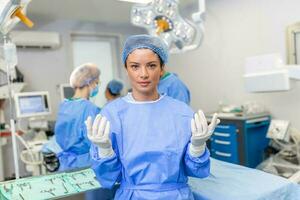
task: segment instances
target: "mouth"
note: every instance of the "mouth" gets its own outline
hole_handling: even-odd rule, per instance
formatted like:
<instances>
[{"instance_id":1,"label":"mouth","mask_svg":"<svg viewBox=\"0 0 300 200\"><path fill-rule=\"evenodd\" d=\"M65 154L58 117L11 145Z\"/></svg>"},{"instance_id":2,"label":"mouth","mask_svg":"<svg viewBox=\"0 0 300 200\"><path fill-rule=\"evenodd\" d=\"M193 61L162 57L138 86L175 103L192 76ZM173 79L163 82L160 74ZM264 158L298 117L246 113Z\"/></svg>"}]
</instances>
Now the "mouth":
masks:
<instances>
[{"instance_id":1,"label":"mouth","mask_svg":"<svg viewBox=\"0 0 300 200\"><path fill-rule=\"evenodd\" d=\"M139 85L143 87L147 87L150 83L149 81L141 81L143 82L138 82Z\"/></svg>"}]
</instances>

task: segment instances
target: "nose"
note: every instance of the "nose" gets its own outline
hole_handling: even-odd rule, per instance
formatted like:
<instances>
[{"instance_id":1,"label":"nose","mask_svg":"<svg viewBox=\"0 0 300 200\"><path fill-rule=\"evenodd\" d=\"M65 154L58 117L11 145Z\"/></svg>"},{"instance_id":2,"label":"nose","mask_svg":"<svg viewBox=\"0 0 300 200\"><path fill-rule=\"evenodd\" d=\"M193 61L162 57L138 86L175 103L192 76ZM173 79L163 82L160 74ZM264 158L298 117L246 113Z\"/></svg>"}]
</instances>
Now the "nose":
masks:
<instances>
[{"instance_id":1,"label":"nose","mask_svg":"<svg viewBox=\"0 0 300 200\"><path fill-rule=\"evenodd\" d=\"M141 71L140 76L142 79L147 79L149 76L148 70L147 70L146 66L142 66L144 67L141 67Z\"/></svg>"}]
</instances>

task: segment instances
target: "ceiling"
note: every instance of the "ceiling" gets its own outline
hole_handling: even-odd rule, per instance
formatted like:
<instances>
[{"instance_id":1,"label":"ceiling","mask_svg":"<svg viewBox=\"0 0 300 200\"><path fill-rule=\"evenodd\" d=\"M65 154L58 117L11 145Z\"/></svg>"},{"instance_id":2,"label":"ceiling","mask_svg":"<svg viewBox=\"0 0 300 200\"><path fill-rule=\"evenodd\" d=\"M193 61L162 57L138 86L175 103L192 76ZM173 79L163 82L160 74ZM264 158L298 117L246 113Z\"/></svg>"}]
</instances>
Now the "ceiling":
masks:
<instances>
[{"instance_id":1,"label":"ceiling","mask_svg":"<svg viewBox=\"0 0 300 200\"><path fill-rule=\"evenodd\" d=\"M97 22L122 23L128 23L130 20L130 9L133 4L128 2L124 2L116 0L32 0L28 7L27 13L29 17L32 16L43 19L52 20L62 19L67 20L73 20L88 21ZM180 5L180 9L181 9L196 1L194 0L181 0Z\"/></svg>"}]
</instances>

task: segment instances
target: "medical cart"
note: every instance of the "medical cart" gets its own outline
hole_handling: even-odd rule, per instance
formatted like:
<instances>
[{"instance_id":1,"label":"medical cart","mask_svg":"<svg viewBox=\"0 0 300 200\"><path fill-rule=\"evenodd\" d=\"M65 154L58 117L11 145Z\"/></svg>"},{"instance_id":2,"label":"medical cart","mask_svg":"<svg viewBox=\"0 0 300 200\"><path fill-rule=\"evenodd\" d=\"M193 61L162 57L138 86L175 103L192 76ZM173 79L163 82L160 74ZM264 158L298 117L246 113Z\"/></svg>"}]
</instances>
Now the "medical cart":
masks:
<instances>
[{"instance_id":1,"label":"medical cart","mask_svg":"<svg viewBox=\"0 0 300 200\"><path fill-rule=\"evenodd\" d=\"M261 162L263 161L264 154L264 150L267 146L270 140L266 138L267 131L270 123L270 115L266 113L266 114L255 115L249 116L219 115L220 123L216 128L214 133L208 143L208 146L210 150L211 156L216 159L249 167L254 168ZM212 116L208 115L208 120Z\"/></svg>"}]
</instances>

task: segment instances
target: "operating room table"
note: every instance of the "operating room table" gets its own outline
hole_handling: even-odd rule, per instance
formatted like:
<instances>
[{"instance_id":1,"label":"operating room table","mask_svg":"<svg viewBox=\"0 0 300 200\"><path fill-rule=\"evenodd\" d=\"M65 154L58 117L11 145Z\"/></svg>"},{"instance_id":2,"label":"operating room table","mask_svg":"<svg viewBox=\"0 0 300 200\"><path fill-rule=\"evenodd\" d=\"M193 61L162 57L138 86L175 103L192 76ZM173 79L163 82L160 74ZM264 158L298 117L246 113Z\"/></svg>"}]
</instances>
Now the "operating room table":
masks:
<instances>
[{"instance_id":1,"label":"operating room table","mask_svg":"<svg viewBox=\"0 0 300 200\"><path fill-rule=\"evenodd\" d=\"M291 182L284 178L277 176L255 169L245 167L221 161L211 158L211 174L208 178L202 179L190 178L189 183L194 193L195 199L232 200L263 200L270 199L279 200L283 199L290 200L300 200L300 185Z\"/></svg>"},{"instance_id":2,"label":"operating room table","mask_svg":"<svg viewBox=\"0 0 300 200\"><path fill-rule=\"evenodd\" d=\"M189 178L189 184L193 191L195 199L202 199L243 200L279 199L300 200L300 186L283 178L260 171L233 164L223 162L212 158L211 161L211 175L207 178L203 179L193 178ZM87 169L79 171L70 172L34 177L25 178L17 180L5 182L0 182L0 199L6 199L23 200L28 199L32 200L39 199L55 199L73 195L100 187L99 183L95 180L95 175L91 169Z\"/></svg>"}]
</instances>

